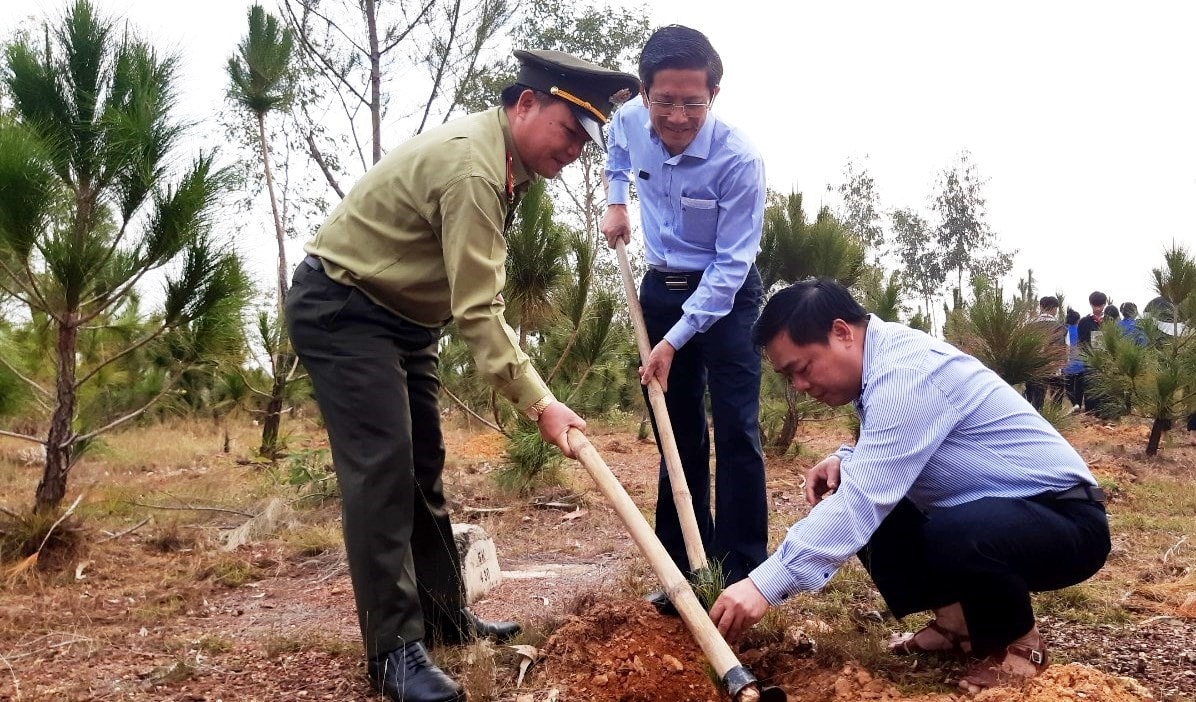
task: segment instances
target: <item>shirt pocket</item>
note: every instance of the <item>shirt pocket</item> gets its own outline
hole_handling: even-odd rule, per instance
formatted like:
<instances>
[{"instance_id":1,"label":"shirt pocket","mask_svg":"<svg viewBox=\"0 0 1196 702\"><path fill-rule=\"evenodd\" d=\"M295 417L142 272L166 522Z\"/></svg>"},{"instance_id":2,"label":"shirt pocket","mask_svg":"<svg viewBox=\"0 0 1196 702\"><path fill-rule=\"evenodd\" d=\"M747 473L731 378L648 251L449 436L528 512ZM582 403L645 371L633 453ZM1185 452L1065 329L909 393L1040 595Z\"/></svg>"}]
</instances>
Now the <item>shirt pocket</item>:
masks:
<instances>
[{"instance_id":1,"label":"shirt pocket","mask_svg":"<svg viewBox=\"0 0 1196 702\"><path fill-rule=\"evenodd\" d=\"M718 200L692 198L683 196L680 200L681 205L682 225L681 238L688 242L713 250L717 234L718 214Z\"/></svg>"}]
</instances>

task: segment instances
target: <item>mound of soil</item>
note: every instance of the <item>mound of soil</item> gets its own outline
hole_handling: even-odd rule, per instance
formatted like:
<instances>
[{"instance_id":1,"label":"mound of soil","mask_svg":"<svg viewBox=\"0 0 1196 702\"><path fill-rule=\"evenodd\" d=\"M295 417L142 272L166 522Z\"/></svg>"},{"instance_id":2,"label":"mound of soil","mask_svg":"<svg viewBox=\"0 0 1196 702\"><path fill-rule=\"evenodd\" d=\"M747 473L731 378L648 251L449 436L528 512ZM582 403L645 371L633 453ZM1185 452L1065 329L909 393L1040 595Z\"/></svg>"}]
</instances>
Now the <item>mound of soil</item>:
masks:
<instances>
[{"instance_id":1,"label":"mound of soil","mask_svg":"<svg viewBox=\"0 0 1196 702\"><path fill-rule=\"evenodd\" d=\"M663 700L678 702L717 702L726 698L712 683L710 669L697 646L679 618L662 616L644 600L625 600L604 601L593 599L574 606L581 613L571 616L546 642L537 674L541 680L550 680L568 687L570 698L602 702L657 702Z\"/></svg>"},{"instance_id":2,"label":"mound of soil","mask_svg":"<svg viewBox=\"0 0 1196 702\"><path fill-rule=\"evenodd\" d=\"M606 702L725 702L729 698L713 681L715 675L679 618L662 616L643 600L588 597L576 603L575 613L547 640L533 678L536 686L559 688L566 699ZM1046 702L1086 700L1105 702L1137 702L1153 698L1148 690L1131 678L1114 676L1082 664L1051 665L1040 677L1021 685L993 688L973 697L960 692L911 693L851 662L837 671L824 668L810 658L810 648L788 641L739 651L739 659L765 684L777 685L787 692L789 702L845 702L851 700L896 700L926 702Z\"/></svg>"}]
</instances>

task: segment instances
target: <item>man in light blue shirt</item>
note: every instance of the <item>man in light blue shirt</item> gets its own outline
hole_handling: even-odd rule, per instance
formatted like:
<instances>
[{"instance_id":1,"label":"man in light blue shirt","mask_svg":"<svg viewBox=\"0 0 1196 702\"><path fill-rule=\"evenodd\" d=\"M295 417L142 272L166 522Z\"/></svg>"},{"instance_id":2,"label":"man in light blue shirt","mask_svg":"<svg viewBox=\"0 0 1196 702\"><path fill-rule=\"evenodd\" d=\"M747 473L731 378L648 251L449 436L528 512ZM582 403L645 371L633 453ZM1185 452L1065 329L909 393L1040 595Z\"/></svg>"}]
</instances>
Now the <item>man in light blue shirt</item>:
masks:
<instances>
[{"instance_id":1,"label":"man in light blue shirt","mask_svg":"<svg viewBox=\"0 0 1196 702\"><path fill-rule=\"evenodd\" d=\"M639 198L648 270L639 291L652 352L640 372L645 385L654 377L662 386L703 541L709 555L721 563L728 582L742 579L766 557L767 523L763 459L758 432L760 357L749 336L762 302L762 281L754 266L760 243L766 187L762 159L745 137L709 112L722 76L722 60L702 33L674 24L657 30L643 48L638 66L643 86L642 100L628 101L611 119L607 158L608 207L600 227L610 246L631 240L627 206L630 180L634 177ZM682 572L690 570L668 476L662 459L656 513L656 533ZM714 517L710 511L709 476L710 446L704 395L709 387L716 457ZM662 592L649 597L663 611L672 611Z\"/></svg>"},{"instance_id":2,"label":"man in light blue shirt","mask_svg":"<svg viewBox=\"0 0 1196 702\"><path fill-rule=\"evenodd\" d=\"M1047 667L1046 647L1036 626L1029 593L1069 586L1087 579L1102 566L1111 546L1102 493L1081 457L1014 389L972 357L919 331L870 317L841 285L829 280L807 280L780 291L766 305L754 333L775 369L798 389L833 407L853 402L860 419L860 435L854 447L845 446L807 472L805 493L814 508L791 528L783 543L748 579L725 590L710 612L723 634L733 636L758 621L768 607L800 591L821 589L841 564L857 553L895 617L933 608L937 617L920 632L895 638L890 647L896 655L944 650L986 656L960 682L969 692L1035 675Z\"/></svg>"}]
</instances>

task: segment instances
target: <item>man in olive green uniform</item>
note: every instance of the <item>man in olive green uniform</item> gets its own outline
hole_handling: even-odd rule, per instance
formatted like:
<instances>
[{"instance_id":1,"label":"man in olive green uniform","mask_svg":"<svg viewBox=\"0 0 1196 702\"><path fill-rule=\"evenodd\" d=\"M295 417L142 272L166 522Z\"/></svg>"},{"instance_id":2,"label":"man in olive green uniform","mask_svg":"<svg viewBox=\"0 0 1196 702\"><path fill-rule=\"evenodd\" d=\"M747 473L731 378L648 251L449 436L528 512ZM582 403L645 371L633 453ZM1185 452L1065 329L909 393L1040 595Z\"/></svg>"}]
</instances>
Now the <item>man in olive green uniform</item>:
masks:
<instances>
[{"instance_id":1,"label":"man in olive green uniform","mask_svg":"<svg viewBox=\"0 0 1196 702\"><path fill-rule=\"evenodd\" d=\"M517 624L481 621L464 607L459 565L441 481L444 456L438 404L437 345L441 328L452 319L472 351L480 374L501 394L538 423L541 435L571 457L566 437L569 428L585 429L585 422L550 393L504 320L505 229L520 197L535 177L551 178L578 157L587 139L602 140L601 129L618 101L638 93L638 80L558 52L515 52L521 64L516 84L503 91L502 106L457 120L409 140L383 158L352 189L305 248L309 256L297 267L285 311L292 342L310 376L328 432L343 501L343 532L370 677L393 701L440 702L465 699L460 686L429 661L422 641L462 642L479 635L506 639L518 632Z\"/></svg>"}]
</instances>

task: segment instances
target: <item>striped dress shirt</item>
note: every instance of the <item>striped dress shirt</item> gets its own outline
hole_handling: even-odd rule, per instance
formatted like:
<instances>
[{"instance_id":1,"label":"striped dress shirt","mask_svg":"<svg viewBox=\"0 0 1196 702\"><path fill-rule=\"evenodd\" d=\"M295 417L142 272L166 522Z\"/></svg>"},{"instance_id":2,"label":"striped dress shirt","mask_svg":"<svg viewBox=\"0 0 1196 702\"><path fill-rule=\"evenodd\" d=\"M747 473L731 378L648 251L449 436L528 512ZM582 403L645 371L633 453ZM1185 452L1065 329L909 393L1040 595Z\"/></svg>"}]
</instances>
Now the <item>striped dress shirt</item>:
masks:
<instances>
[{"instance_id":1,"label":"striped dress shirt","mask_svg":"<svg viewBox=\"0 0 1196 702\"><path fill-rule=\"evenodd\" d=\"M835 452L842 459L840 486L792 527L776 552L749 575L769 603L775 604L800 591L821 589L841 565L868 543L873 533L899 501L906 498L923 511L954 506L987 497L1027 497L1095 482L1085 463L1073 447L1008 384L974 358L943 342L901 324L884 322L872 316L866 329L860 394L854 404L860 419L860 436L854 447L845 445Z\"/></svg>"},{"instance_id":2,"label":"striped dress shirt","mask_svg":"<svg viewBox=\"0 0 1196 702\"><path fill-rule=\"evenodd\" d=\"M629 186L634 173L640 206L647 265L662 271L704 272L701 283L683 304L682 318L663 336L677 350L698 333L703 333L728 314L759 252L767 187L762 157L741 132L711 113L693 140L680 155L671 156L650 124L648 110L641 99L630 100L613 115L609 132L606 171L609 204L626 204L629 200Z\"/></svg>"}]
</instances>

